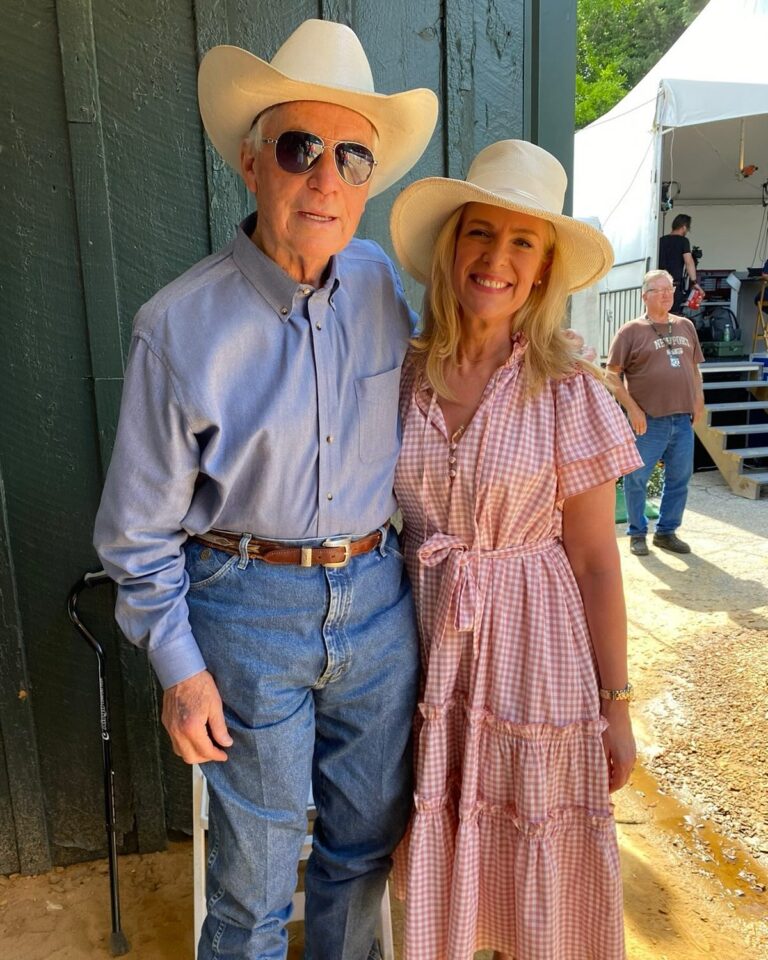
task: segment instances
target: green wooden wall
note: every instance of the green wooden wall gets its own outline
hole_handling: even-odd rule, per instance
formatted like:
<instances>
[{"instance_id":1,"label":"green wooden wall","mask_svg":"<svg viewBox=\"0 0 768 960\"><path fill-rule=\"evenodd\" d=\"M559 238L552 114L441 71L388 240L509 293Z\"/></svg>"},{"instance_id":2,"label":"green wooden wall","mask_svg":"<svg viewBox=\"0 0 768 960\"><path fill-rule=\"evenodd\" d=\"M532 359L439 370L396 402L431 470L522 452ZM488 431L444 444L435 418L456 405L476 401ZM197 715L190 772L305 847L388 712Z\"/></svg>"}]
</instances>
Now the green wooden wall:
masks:
<instances>
[{"instance_id":1,"label":"green wooden wall","mask_svg":"<svg viewBox=\"0 0 768 960\"><path fill-rule=\"evenodd\" d=\"M66 619L65 598L80 573L98 565L89 542L116 421L126 347L135 310L159 287L230 238L234 224L249 210L245 191L204 140L196 104L196 68L202 54L216 43L237 43L268 59L301 20L316 16L346 22L357 31L370 57L377 88L384 93L422 85L439 91L442 118L426 154L405 182L429 174L462 176L475 152L494 139L525 136L549 148L571 169L576 0L283 0L282 4L254 0L6 0L0 42L0 298L2 342L0 349L0 874L39 870L104 854L104 836L96 660ZM112 598L108 588L83 597L82 614L109 655L118 816L125 851L161 849L169 832L190 829L190 772L172 756L158 722L158 695L144 656L120 639L112 619ZM390 248L386 223L394 189L370 202L360 231ZM421 292L411 285L408 291L417 307Z\"/></svg>"}]
</instances>

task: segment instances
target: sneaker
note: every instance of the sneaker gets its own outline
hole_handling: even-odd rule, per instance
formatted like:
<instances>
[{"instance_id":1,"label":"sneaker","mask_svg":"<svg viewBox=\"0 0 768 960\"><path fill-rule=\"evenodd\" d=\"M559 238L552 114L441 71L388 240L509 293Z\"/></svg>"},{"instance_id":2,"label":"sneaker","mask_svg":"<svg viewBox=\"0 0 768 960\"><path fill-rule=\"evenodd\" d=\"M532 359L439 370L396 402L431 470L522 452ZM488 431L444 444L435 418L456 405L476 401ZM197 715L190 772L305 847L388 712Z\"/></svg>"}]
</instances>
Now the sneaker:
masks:
<instances>
[{"instance_id":1,"label":"sneaker","mask_svg":"<svg viewBox=\"0 0 768 960\"><path fill-rule=\"evenodd\" d=\"M636 556L647 556L649 552L645 536L636 535L630 537L630 553Z\"/></svg>"},{"instance_id":2,"label":"sneaker","mask_svg":"<svg viewBox=\"0 0 768 960\"><path fill-rule=\"evenodd\" d=\"M653 544L658 547L679 554L687 554L691 552L691 547L674 533L666 534L655 533L653 537Z\"/></svg>"}]
</instances>

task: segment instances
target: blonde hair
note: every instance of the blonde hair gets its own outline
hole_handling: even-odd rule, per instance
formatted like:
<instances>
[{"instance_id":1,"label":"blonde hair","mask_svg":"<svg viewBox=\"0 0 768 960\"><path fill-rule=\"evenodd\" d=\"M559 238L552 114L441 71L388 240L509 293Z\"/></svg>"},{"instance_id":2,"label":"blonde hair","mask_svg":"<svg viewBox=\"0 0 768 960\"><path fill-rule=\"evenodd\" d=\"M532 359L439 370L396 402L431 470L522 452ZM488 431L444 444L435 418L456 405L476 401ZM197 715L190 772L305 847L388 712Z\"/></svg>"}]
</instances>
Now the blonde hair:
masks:
<instances>
[{"instance_id":1,"label":"blonde hair","mask_svg":"<svg viewBox=\"0 0 768 960\"><path fill-rule=\"evenodd\" d=\"M527 390L532 395L538 393L550 378L561 378L573 372L576 364L603 381L604 375L600 368L576 356L573 345L564 334L561 325L565 315L568 290L565 272L556 241L556 229L546 220L547 233L545 257L551 260L540 285L532 288L526 301L510 319L510 334L522 332L529 343L523 359ZM448 364L457 364L461 339L461 310L453 288L453 270L458 234L464 205L451 215L440 230L434 249L430 280L425 293L423 308L423 329L410 343L423 365L424 374L437 394L448 399L454 399L446 381L445 372Z\"/></svg>"}]
</instances>

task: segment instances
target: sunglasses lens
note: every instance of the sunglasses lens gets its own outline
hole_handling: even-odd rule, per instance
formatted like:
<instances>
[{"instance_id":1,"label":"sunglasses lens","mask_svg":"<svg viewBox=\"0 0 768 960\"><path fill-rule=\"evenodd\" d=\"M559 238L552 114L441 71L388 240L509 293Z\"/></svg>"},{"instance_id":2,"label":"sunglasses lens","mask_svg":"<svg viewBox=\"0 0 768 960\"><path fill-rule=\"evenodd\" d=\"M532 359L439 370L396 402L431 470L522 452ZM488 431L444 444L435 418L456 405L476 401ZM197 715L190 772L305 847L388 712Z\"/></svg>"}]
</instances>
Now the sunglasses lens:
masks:
<instances>
[{"instance_id":1,"label":"sunglasses lens","mask_svg":"<svg viewBox=\"0 0 768 960\"><path fill-rule=\"evenodd\" d=\"M320 137L301 131L286 131L279 136L275 145L275 155L277 163L284 171L294 174L302 174L308 171L323 153L324 143ZM334 149L335 163L340 176L350 185L363 185L369 180L375 166L375 160L371 151L363 145L355 142L339 142Z\"/></svg>"},{"instance_id":2,"label":"sunglasses lens","mask_svg":"<svg viewBox=\"0 0 768 960\"><path fill-rule=\"evenodd\" d=\"M335 157L337 169L344 180L348 183L355 186L365 184L371 176L375 165L374 157L371 151L363 145L352 142L341 142L335 146Z\"/></svg>"},{"instance_id":3,"label":"sunglasses lens","mask_svg":"<svg viewBox=\"0 0 768 960\"><path fill-rule=\"evenodd\" d=\"M299 174L307 172L323 151L323 142L317 137L308 133L296 131L288 131L280 135L275 146L275 155L277 162L282 169L289 173Z\"/></svg>"}]
</instances>

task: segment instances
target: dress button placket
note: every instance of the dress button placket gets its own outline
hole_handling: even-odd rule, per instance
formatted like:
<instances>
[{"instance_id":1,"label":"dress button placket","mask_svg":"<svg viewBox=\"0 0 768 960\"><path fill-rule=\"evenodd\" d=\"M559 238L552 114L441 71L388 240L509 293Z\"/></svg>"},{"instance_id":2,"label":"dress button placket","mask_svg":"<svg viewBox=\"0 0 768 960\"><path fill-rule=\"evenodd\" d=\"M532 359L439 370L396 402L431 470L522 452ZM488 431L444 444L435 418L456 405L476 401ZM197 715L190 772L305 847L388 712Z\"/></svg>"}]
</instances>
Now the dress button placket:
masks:
<instances>
[{"instance_id":1,"label":"dress button placket","mask_svg":"<svg viewBox=\"0 0 768 960\"><path fill-rule=\"evenodd\" d=\"M465 428L462 424L451 436L449 442L448 475L452 483L457 474L457 459L456 454L459 438L463 435Z\"/></svg>"}]
</instances>

